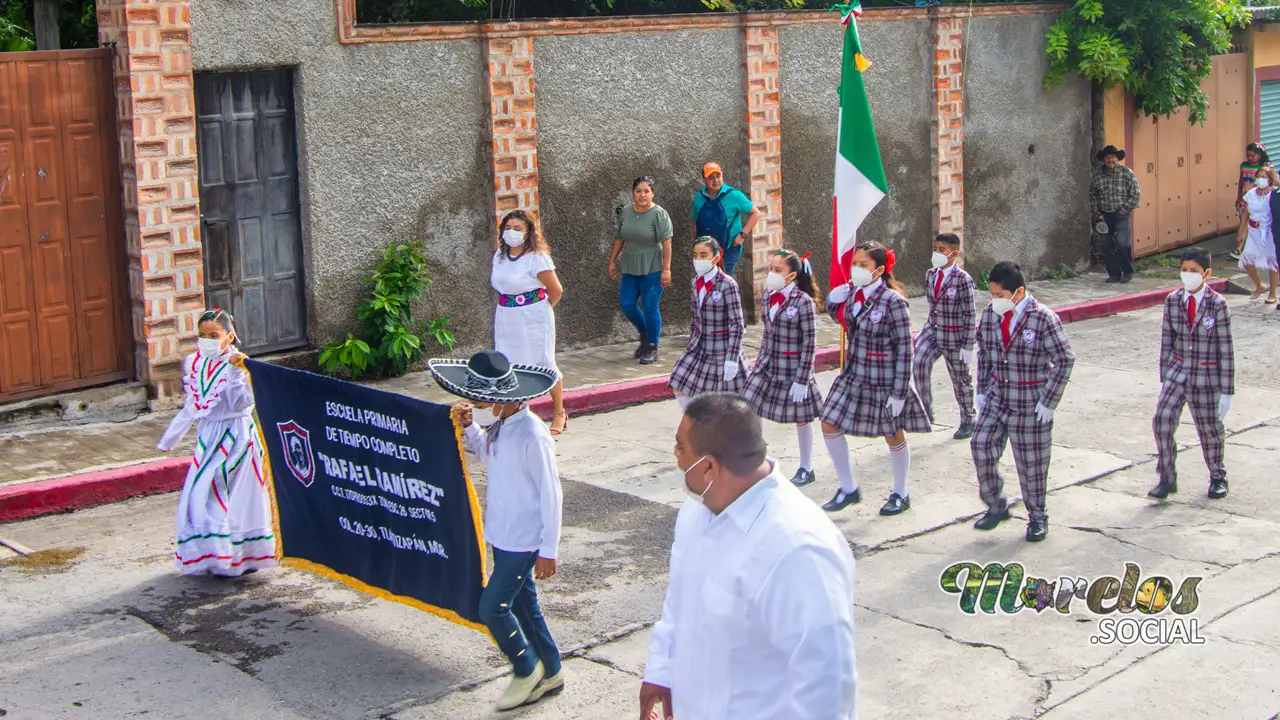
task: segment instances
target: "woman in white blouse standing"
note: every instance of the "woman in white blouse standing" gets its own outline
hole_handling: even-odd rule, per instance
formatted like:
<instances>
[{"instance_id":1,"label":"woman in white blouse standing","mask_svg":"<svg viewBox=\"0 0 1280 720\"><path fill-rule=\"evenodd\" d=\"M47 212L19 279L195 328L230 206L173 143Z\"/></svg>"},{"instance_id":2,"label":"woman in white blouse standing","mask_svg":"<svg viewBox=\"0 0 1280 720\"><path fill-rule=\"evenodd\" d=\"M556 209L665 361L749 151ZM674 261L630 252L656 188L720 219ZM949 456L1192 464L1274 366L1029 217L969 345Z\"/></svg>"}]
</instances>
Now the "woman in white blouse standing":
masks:
<instances>
[{"instance_id":1,"label":"woman in white blouse standing","mask_svg":"<svg viewBox=\"0 0 1280 720\"><path fill-rule=\"evenodd\" d=\"M555 360L556 330L553 308L561 299L563 292L548 246L532 216L523 210L516 210L507 214L500 225L497 246L492 262L491 285L500 294L495 314L494 347L513 363L542 367L556 371L557 381L551 392L553 407L551 435L560 435L567 427L567 414L563 405L563 380Z\"/></svg>"}]
</instances>

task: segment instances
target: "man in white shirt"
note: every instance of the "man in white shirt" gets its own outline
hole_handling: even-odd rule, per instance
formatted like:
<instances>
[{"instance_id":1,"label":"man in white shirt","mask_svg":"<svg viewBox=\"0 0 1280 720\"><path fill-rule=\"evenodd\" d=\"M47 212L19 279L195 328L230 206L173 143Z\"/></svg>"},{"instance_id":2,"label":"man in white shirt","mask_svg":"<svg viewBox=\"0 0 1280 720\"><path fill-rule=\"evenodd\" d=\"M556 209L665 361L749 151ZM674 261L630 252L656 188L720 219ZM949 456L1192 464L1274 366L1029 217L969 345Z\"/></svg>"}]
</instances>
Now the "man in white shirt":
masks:
<instances>
[{"instance_id":1,"label":"man in white shirt","mask_svg":"<svg viewBox=\"0 0 1280 720\"><path fill-rule=\"evenodd\" d=\"M682 720L853 720L857 718L853 614L854 558L844 537L827 516L786 479L776 463L767 457L760 419L738 395L716 394L701 395L689 403L677 432L675 455L689 496L678 514L671 557L669 585L660 622L654 627L640 700L640 718L648 720L660 703L667 717Z\"/></svg>"}]
</instances>

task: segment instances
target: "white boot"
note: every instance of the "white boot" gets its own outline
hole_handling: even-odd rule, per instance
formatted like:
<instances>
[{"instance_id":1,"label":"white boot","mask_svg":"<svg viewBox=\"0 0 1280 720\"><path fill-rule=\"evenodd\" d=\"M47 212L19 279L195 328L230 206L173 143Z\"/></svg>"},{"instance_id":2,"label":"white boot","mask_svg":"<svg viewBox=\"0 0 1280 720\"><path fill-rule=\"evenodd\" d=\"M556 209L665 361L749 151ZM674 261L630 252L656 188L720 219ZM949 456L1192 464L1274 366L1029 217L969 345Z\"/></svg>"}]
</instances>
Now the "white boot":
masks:
<instances>
[{"instance_id":1,"label":"white boot","mask_svg":"<svg viewBox=\"0 0 1280 720\"><path fill-rule=\"evenodd\" d=\"M545 696L558 694L563 690L565 683L565 671L563 667L558 673L552 676L546 677L538 684L530 696L530 702L536 702Z\"/></svg>"},{"instance_id":2,"label":"white boot","mask_svg":"<svg viewBox=\"0 0 1280 720\"><path fill-rule=\"evenodd\" d=\"M510 710L519 707L529 701L532 693L545 676L545 669L543 663L539 661L530 675L523 677L517 676L513 678L496 705L496 709L500 711Z\"/></svg>"}]
</instances>

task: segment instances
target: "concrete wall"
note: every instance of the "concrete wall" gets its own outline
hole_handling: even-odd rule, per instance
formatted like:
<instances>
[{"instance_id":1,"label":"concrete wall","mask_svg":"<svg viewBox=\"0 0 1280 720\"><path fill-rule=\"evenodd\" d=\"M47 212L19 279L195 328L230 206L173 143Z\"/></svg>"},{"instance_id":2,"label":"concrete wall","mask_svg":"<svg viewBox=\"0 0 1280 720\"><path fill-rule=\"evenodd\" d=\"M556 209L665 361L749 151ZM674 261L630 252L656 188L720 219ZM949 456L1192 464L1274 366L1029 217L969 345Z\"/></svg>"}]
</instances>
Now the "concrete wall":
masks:
<instances>
[{"instance_id":1,"label":"concrete wall","mask_svg":"<svg viewBox=\"0 0 1280 720\"><path fill-rule=\"evenodd\" d=\"M1091 108L1089 85L1075 77L1064 86L1048 93L1041 84L1046 65L1042 40L1053 20L1051 15L1001 17L975 17L969 22L965 70L965 222L966 264L975 275L998 261L1015 261L1031 274L1055 267L1083 268L1089 257L1090 235L1087 187L1090 178Z\"/></svg>"},{"instance_id":2,"label":"concrete wall","mask_svg":"<svg viewBox=\"0 0 1280 720\"><path fill-rule=\"evenodd\" d=\"M246 0L200 0L191 4L193 61L195 73L273 67L294 67L300 180L310 339L317 346L357 329L353 308L365 297L361 281L388 243L416 237L426 241L434 283L419 311L425 316L451 315L453 332L468 346L490 343L493 313L474 311L478 300L488 309L490 183L481 44L475 40L397 43L340 46L337 41L333 0L291 0L287 2L250 2Z\"/></svg>"},{"instance_id":3,"label":"concrete wall","mask_svg":"<svg viewBox=\"0 0 1280 720\"><path fill-rule=\"evenodd\" d=\"M547 36L536 40L535 82L537 87L540 183L543 223L566 288L566 301L557 309L560 344L579 345L633 339L637 333L617 309L618 283L607 276L607 261L614 237L615 207L630 200L631 182L647 174L656 180L656 202L669 212L674 226L672 286L663 298L664 334L688 329L692 239L691 198L701 186L701 167L714 159L724 167L727 182L745 190L748 166L744 141L741 31L725 30ZM750 274L744 269L736 273L745 287Z\"/></svg>"},{"instance_id":4,"label":"concrete wall","mask_svg":"<svg viewBox=\"0 0 1280 720\"><path fill-rule=\"evenodd\" d=\"M894 274L910 288L922 288L931 252L932 206L930 140L930 114L932 106L930 24L923 20L864 23L859 27L862 44L871 63L865 77L889 188L888 196L874 209L860 228L859 240L876 240L896 249L900 264ZM782 28L780 36L780 66L785 246L801 253L813 251L812 261L824 290L830 257L833 179L842 51L840 25L795 25Z\"/></svg>"}]
</instances>

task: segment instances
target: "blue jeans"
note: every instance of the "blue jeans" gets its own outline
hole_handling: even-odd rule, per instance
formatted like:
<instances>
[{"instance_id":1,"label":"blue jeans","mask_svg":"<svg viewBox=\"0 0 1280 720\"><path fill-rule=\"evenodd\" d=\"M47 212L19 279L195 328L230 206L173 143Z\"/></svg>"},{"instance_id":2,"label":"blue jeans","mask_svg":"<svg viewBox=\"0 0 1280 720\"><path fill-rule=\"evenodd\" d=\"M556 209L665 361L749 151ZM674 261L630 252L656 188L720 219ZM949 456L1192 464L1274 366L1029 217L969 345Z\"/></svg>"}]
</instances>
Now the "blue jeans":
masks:
<instances>
[{"instance_id":1,"label":"blue jeans","mask_svg":"<svg viewBox=\"0 0 1280 720\"><path fill-rule=\"evenodd\" d=\"M658 345L662 326L662 320L659 308L660 300L664 291L661 285L661 271L645 275L622 274L621 279L619 305L624 315L636 328L642 337L652 344Z\"/></svg>"},{"instance_id":2,"label":"blue jeans","mask_svg":"<svg viewBox=\"0 0 1280 720\"><path fill-rule=\"evenodd\" d=\"M737 264L741 257L746 244L745 239L743 245L732 246L732 239L730 239L728 247L723 250L723 269L726 274L732 277Z\"/></svg>"},{"instance_id":3,"label":"blue jeans","mask_svg":"<svg viewBox=\"0 0 1280 720\"><path fill-rule=\"evenodd\" d=\"M537 552L506 552L495 547L493 572L479 602L480 617L490 631L496 643L512 664L516 675L522 677L532 674L539 659L543 662L546 676L551 677L561 671L560 653L551 635L540 610L533 573Z\"/></svg>"}]
</instances>

